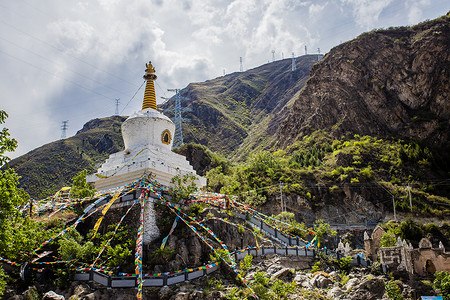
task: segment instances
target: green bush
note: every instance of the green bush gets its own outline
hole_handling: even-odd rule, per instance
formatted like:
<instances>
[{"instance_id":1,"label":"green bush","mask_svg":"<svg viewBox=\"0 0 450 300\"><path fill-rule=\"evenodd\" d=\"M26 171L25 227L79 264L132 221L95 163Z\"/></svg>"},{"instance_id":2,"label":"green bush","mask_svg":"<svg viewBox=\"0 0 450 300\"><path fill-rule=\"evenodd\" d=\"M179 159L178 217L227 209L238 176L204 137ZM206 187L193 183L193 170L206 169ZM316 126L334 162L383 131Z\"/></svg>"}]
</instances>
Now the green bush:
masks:
<instances>
[{"instance_id":1,"label":"green bush","mask_svg":"<svg viewBox=\"0 0 450 300\"><path fill-rule=\"evenodd\" d=\"M402 300L403 298L401 293L401 289L397 281L391 280L385 284L386 293L388 297L388 299L393 300Z\"/></svg>"},{"instance_id":2,"label":"green bush","mask_svg":"<svg viewBox=\"0 0 450 300\"><path fill-rule=\"evenodd\" d=\"M253 256L249 254L247 254L244 259L240 262L240 269L245 272L249 270L251 268L253 261Z\"/></svg>"},{"instance_id":3,"label":"green bush","mask_svg":"<svg viewBox=\"0 0 450 300\"><path fill-rule=\"evenodd\" d=\"M7 278L7 276L4 271L2 267L0 267L0 297L2 296L6 288L7 284L6 280Z\"/></svg>"},{"instance_id":4,"label":"green bush","mask_svg":"<svg viewBox=\"0 0 450 300\"><path fill-rule=\"evenodd\" d=\"M435 279L433 283L433 287L437 290L439 290L439 294L442 295L442 296L444 300L450 300L450 273L443 271L435 274Z\"/></svg>"}]
</instances>

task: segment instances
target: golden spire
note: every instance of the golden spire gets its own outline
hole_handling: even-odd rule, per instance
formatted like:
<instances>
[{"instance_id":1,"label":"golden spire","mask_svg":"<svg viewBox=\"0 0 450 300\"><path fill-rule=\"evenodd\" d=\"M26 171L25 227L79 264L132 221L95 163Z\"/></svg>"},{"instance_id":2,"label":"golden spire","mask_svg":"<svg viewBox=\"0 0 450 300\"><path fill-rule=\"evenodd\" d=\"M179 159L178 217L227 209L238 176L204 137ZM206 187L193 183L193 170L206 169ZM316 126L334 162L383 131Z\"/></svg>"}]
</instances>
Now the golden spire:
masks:
<instances>
[{"instance_id":1,"label":"golden spire","mask_svg":"<svg viewBox=\"0 0 450 300\"><path fill-rule=\"evenodd\" d=\"M145 75L142 77L147 81L145 90L143 103L142 110L149 108L151 108L155 110L157 109L154 82L157 78L156 74L155 73L155 69L150 61L146 66Z\"/></svg>"}]
</instances>

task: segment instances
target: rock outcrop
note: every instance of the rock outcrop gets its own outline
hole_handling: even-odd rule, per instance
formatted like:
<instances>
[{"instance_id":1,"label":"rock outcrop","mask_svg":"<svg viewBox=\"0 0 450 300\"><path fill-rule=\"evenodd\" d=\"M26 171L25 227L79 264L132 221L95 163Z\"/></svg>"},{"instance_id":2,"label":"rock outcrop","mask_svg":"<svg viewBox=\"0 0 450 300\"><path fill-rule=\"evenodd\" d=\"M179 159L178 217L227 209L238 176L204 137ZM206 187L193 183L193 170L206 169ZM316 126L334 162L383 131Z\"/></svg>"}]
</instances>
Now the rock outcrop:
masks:
<instances>
[{"instance_id":1,"label":"rock outcrop","mask_svg":"<svg viewBox=\"0 0 450 300\"><path fill-rule=\"evenodd\" d=\"M450 134L450 51L450 15L439 18L410 27L402 27L365 33L353 40L335 47L326 55L322 61L313 67L309 80L280 126L276 137L279 145L287 146L297 139L318 129L330 130L337 138L347 133L385 137L394 137L408 139L420 139L437 146L448 146Z\"/></svg>"}]
</instances>

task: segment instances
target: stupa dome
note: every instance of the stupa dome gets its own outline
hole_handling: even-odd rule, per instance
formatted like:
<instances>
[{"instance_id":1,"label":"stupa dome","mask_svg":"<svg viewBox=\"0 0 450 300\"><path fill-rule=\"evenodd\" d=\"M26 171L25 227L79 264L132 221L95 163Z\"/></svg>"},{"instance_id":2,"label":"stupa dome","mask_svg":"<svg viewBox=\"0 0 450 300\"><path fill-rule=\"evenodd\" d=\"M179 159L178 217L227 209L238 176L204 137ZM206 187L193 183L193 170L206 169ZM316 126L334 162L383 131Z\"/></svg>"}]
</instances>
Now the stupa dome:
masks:
<instances>
[{"instance_id":1,"label":"stupa dome","mask_svg":"<svg viewBox=\"0 0 450 300\"><path fill-rule=\"evenodd\" d=\"M141 149L152 147L159 147L163 150L171 151L175 129L175 125L168 117L154 109L148 108L136 112L127 119L126 119L122 125L122 134L125 146L125 151L131 151L136 148Z\"/></svg>"}]
</instances>

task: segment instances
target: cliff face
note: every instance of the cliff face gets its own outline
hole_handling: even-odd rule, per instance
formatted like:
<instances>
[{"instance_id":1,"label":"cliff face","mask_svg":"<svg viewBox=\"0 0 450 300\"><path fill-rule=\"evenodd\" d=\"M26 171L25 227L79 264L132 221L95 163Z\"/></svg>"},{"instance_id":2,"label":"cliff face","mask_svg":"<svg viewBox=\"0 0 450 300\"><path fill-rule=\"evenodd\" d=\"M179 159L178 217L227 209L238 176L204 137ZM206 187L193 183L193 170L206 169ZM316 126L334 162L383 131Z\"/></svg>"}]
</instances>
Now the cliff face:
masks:
<instances>
[{"instance_id":1,"label":"cliff face","mask_svg":"<svg viewBox=\"0 0 450 300\"><path fill-rule=\"evenodd\" d=\"M404 27L365 33L356 39L338 46L330 51L321 62L312 67L310 78L295 102L287 117L282 122L278 131L278 144L285 147L295 140L317 129L326 129L331 131L335 137L339 137L346 133L377 136L424 140L437 146L449 146L450 129L450 98L450 15L435 20L422 23L412 27Z\"/></svg>"}]
</instances>

